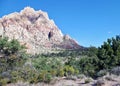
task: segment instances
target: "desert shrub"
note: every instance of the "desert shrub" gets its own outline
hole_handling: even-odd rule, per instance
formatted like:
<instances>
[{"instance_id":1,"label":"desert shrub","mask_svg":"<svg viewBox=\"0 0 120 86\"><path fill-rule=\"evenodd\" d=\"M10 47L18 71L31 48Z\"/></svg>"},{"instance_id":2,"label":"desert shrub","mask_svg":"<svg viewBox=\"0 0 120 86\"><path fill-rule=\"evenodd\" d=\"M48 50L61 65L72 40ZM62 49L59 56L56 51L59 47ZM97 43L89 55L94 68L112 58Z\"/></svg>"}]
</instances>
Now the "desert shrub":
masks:
<instances>
[{"instance_id":1,"label":"desert shrub","mask_svg":"<svg viewBox=\"0 0 120 86\"><path fill-rule=\"evenodd\" d=\"M98 81L97 79L96 86L103 86L105 84L105 80L101 79L99 79Z\"/></svg>"},{"instance_id":2,"label":"desert shrub","mask_svg":"<svg viewBox=\"0 0 120 86\"><path fill-rule=\"evenodd\" d=\"M38 73L35 69L28 66L27 66L23 67L23 68L19 70L19 76L21 76L21 78L25 81L29 81L27 82L33 83L34 82L35 83L39 81L37 79L39 75Z\"/></svg>"},{"instance_id":3,"label":"desert shrub","mask_svg":"<svg viewBox=\"0 0 120 86\"><path fill-rule=\"evenodd\" d=\"M57 74L57 70L53 69L54 70L50 70L50 73L54 78Z\"/></svg>"},{"instance_id":4,"label":"desert shrub","mask_svg":"<svg viewBox=\"0 0 120 86\"><path fill-rule=\"evenodd\" d=\"M88 49L88 51L86 51L86 55L90 57L96 56L94 57L96 57L98 50L96 47L92 46L91 45Z\"/></svg>"},{"instance_id":5,"label":"desert shrub","mask_svg":"<svg viewBox=\"0 0 120 86\"><path fill-rule=\"evenodd\" d=\"M16 80L21 80L22 79L19 73L19 71L11 71L11 75L10 73L11 77L11 81L12 83L16 83L18 81Z\"/></svg>"},{"instance_id":6,"label":"desert shrub","mask_svg":"<svg viewBox=\"0 0 120 86\"><path fill-rule=\"evenodd\" d=\"M100 45L102 46L98 48L97 58L98 57L99 58L99 62L98 67L99 65L99 70L107 69L111 69L116 66L119 66L120 64L120 37L118 34L117 36L110 39L106 39L108 40L102 44L104 45Z\"/></svg>"},{"instance_id":7,"label":"desert shrub","mask_svg":"<svg viewBox=\"0 0 120 86\"><path fill-rule=\"evenodd\" d=\"M59 78L58 77L54 77L51 81L50 84L53 85L59 81Z\"/></svg>"},{"instance_id":8,"label":"desert shrub","mask_svg":"<svg viewBox=\"0 0 120 86\"><path fill-rule=\"evenodd\" d=\"M65 72L63 68L60 68L57 72L57 76L63 77L65 74Z\"/></svg>"},{"instance_id":9,"label":"desert shrub","mask_svg":"<svg viewBox=\"0 0 120 86\"><path fill-rule=\"evenodd\" d=\"M110 73L117 75L120 75L120 67L115 67L111 69Z\"/></svg>"},{"instance_id":10,"label":"desert shrub","mask_svg":"<svg viewBox=\"0 0 120 86\"><path fill-rule=\"evenodd\" d=\"M4 79L0 79L0 86L4 86L11 81L7 78L2 78Z\"/></svg>"},{"instance_id":11,"label":"desert shrub","mask_svg":"<svg viewBox=\"0 0 120 86\"><path fill-rule=\"evenodd\" d=\"M22 67L18 69L11 71L11 75L10 73L11 77L11 79L10 79L12 83L15 83L19 80L25 82L33 83L37 83L39 81L38 78L39 75L37 71L36 71L32 68L28 66L23 66L25 67Z\"/></svg>"},{"instance_id":12,"label":"desert shrub","mask_svg":"<svg viewBox=\"0 0 120 86\"><path fill-rule=\"evenodd\" d=\"M45 71L41 71L41 73L40 73L38 78L40 81L41 82L49 83L52 79L52 75L48 72L44 70Z\"/></svg>"},{"instance_id":13,"label":"desert shrub","mask_svg":"<svg viewBox=\"0 0 120 86\"><path fill-rule=\"evenodd\" d=\"M14 39L10 41L8 41L8 38L4 37L5 38L0 38L0 53L1 57L0 60L1 58L0 63L0 67L1 65L0 69L0 73L10 70L12 70L23 65L24 64L26 59L24 58L25 54L24 50L24 46L20 45L20 43L16 40Z\"/></svg>"},{"instance_id":14,"label":"desert shrub","mask_svg":"<svg viewBox=\"0 0 120 86\"><path fill-rule=\"evenodd\" d=\"M49 57L51 58L43 57L40 56L35 58L32 60L32 63L33 65L37 72L38 71L39 72L38 81L40 82L44 82L49 83L53 77L54 78L56 76L64 76L64 72L62 60L61 62L60 58L55 58Z\"/></svg>"},{"instance_id":15,"label":"desert shrub","mask_svg":"<svg viewBox=\"0 0 120 86\"><path fill-rule=\"evenodd\" d=\"M75 70L72 66L66 65L64 67L65 75L67 76L74 75L75 71Z\"/></svg>"},{"instance_id":16,"label":"desert shrub","mask_svg":"<svg viewBox=\"0 0 120 86\"><path fill-rule=\"evenodd\" d=\"M109 81L115 81L113 77L111 76L106 76L105 79Z\"/></svg>"},{"instance_id":17,"label":"desert shrub","mask_svg":"<svg viewBox=\"0 0 120 86\"><path fill-rule=\"evenodd\" d=\"M20 43L16 40L14 39L10 40L6 37L2 37L4 38L0 38L0 57L1 55L0 60L0 77L3 77L0 79L0 83L3 84L10 82L17 82L17 80L20 80L19 72L17 71L16 70L22 67L26 61L27 54L26 54L24 49L26 48L22 45L20 45Z\"/></svg>"},{"instance_id":18,"label":"desert shrub","mask_svg":"<svg viewBox=\"0 0 120 86\"><path fill-rule=\"evenodd\" d=\"M78 75L79 74L79 70L77 69L75 69L75 75Z\"/></svg>"},{"instance_id":19,"label":"desert shrub","mask_svg":"<svg viewBox=\"0 0 120 86\"><path fill-rule=\"evenodd\" d=\"M77 75L78 80L79 79L81 79L85 78L85 75L84 74L81 74Z\"/></svg>"},{"instance_id":20,"label":"desert shrub","mask_svg":"<svg viewBox=\"0 0 120 86\"><path fill-rule=\"evenodd\" d=\"M39 71L46 70L51 71L52 70L56 70L60 68L63 64L62 64L60 59L58 58L49 58L43 57L39 57L34 59L33 59L32 63L36 70L37 69Z\"/></svg>"},{"instance_id":21,"label":"desert shrub","mask_svg":"<svg viewBox=\"0 0 120 86\"><path fill-rule=\"evenodd\" d=\"M71 80L75 80L73 81L77 80L77 76L69 75L71 76L67 76L66 79Z\"/></svg>"},{"instance_id":22,"label":"desert shrub","mask_svg":"<svg viewBox=\"0 0 120 86\"><path fill-rule=\"evenodd\" d=\"M74 58L72 57L68 58L67 62L65 62L65 65L68 65L73 67L74 69L74 74L76 74L76 75L80 73L83 74L85 74L87 76L95 77L97 72L98 72L98 68L99 70L97 63L98 65L99 59L97 57L93 57L83 56L80 58Z\"/></svg>"},{"instance_id":23,"label":"desert shrub","mask_svg":"<svg viewBox=\"0 0 120 86\"><path fill-rule=\"evenodd\" d=\"M88 79L85 79L85 84L90 83L92 80L90 78L86 78Z\"/></svg>"},{"instance_id":24,"label":"desert shrub","mask_svg":"<svg viewBox=\"0 0 120 86\"><path fill-rule=\"evenodd\" d=\"M22 50L22 52L24 48L25 50L25 46L21 45L20 44L16 39L11 39L13 40L7 41L10 40L6 37L2 37L4 38L0 38L0 53L5 55L6 56L10 55L11 54L16 54Z\"/></svg>"},{"instance_id":25,"label":"desert shrub","mask_svg":"<svg viewBox=\"0 0 120 86\"><path fill-rule=\"evenodd\" d=\"M45 82L48 83L50 83L51 79L52 81L52 76L49 72L48 74L47 72Z\"/></svg>"},{"instance_id":26,"label":"desert shrub","mask_svg":"<svg viewBox=\"0 0 120 86\"><path fill-rule=\"evenodd\" d=\"M96 73L98 70L98 65L97 67L98 61L99 61L97 57L82 57L84 58L80 58L78 62L79 66L79 71L82 75L82 73L86 75L87 76L89 76L94 77Z\"/></svg>"},{"instance_id":27,"label":"desert shrub","mask_svg":"<svg viewBox=\"0 0 120 86\"><path fill-rule=\"evenodd\" d=\"M39 81L43 81L43 83L46 79L46 76L48 72L45 70L44 70L40 72L39 77L38 76Z\"/></svg>"},{"instance_id":28,"label":"desert shrub","mask_svg":"<svg viewBox=\"0 0 120 86\"><path fill-rule=\"evenodd\" d=\"M99 77L105 76L107 73L107 71L105 70L100 70L99 73L98 71L96 76Z\"/></svg>"},{"instance_id":29,"label":"desert shrub","mask_svg":"<svg viewBox=\"0 0 120 86\"><path fill-rule=\"evenodd\" d=\"M65 65L73 66L73 67L77 69L79 66L78 62L78 58L72 57L73 56L69 57L68 56L66 63L65 61Z\"/></svg>"}]
</instances>

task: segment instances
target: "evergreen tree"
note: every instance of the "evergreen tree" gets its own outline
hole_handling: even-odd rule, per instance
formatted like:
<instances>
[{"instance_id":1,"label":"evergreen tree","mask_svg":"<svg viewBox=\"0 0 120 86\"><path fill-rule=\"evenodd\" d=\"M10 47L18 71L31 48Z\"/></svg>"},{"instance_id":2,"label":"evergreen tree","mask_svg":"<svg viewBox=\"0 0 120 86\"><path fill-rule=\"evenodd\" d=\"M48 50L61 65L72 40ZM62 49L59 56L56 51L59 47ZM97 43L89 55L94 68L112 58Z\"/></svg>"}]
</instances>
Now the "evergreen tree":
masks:
<instances>
[{"instance_id":1,"label":"evergreen tree","mask_svg":"<svg viewBox=\"0 0 120 86\"><path fill-rule=\"evenodd\" d=\"M102 69L109 69L115 66L119 66L120 64L120 36L117 35L115 38L109 39L108 38L107 42L104 42L102 46L98 48L98 54L97 55L99 59L99 68Z\"/></svg>"}]
</instances>

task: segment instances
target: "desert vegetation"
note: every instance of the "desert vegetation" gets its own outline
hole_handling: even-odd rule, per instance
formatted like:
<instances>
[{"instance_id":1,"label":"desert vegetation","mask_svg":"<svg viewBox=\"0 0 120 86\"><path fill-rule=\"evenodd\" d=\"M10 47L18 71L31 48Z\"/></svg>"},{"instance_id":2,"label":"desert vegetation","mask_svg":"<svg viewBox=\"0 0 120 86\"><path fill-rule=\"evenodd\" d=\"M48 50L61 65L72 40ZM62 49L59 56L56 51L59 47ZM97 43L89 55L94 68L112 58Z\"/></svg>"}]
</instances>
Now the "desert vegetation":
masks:
<instances>
[{"instance_id":1,"label":"desert vegetation","mask_svg":"<svg viewBox=\"0 0 120 86\"><path fill-rule=\"evenodd\" d=\"M19 81L28 82L32 84L33 83L38 83L40 82L49 83L57 77L66 77L66 79L69 79L74 80L77 78L81 78L82 73L83 74L87 77L93 77L91 78L96 79L99 77L105 76L107 73L114 74L119 76L120 74L120 49L120 36L117 36L110 39L109 39L105 42L101 46L97 48L92 46L88 48L86 48L82 50L64 50L57 53L53 53L34 55L27 54L25 51L25 46L21 45L20 44L17 40L13 39L14 40L10 40L6 37L0 38L0 86L3 85L5 85L11 83L15 83ZM89 83L91 80L86 78L85 83ZM110 78L106 78L109 79L110 81Z\"/></svg>"}]
</instances>

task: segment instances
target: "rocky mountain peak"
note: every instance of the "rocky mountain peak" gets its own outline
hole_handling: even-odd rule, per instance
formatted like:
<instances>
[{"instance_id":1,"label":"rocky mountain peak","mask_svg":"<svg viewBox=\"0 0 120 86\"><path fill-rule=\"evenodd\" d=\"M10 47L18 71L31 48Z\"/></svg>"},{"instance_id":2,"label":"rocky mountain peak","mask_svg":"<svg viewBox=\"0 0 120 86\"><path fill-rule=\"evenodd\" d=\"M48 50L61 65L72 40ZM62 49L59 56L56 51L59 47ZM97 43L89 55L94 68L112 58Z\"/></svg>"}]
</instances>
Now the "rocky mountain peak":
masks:
<instances>
[{"instance_id":1,"label":"rocky mountain peak","mask_svg":"<svg viewBox=\"0 0 120 86\"><path fill-rule=\"evenodd\" d=\"M4 16L0 19L0 35L2 36L6 36L10 38L11 39L18 39L22 45L23 43L27 48L27 52L32 53L38 53L45 50L58 49L77 49L81 48L77 43L76 41L72 39L69 35L63 35L59 28L57 27L52 19L49 19L48 15L47 13L40 10L39 11L35 11L33 8L29 7L25 7L25 8L18 13L19 12L12 13L8 15Z\"/></svg>"},{"instance_id":2,"label":"rocky mountain peak","mask_svg":"<svg viewBox=\"0 0 120 86\"><path fill-rule=\"evenodd\" d=\"M21 15L26 17L32 22L33 21L37 21L39 19L45 20L49 20L48 14L47 13L40 10L39 11L35 11L33 8L27 7L23 9L20 13Z\"/></svg>"}]
</instances>

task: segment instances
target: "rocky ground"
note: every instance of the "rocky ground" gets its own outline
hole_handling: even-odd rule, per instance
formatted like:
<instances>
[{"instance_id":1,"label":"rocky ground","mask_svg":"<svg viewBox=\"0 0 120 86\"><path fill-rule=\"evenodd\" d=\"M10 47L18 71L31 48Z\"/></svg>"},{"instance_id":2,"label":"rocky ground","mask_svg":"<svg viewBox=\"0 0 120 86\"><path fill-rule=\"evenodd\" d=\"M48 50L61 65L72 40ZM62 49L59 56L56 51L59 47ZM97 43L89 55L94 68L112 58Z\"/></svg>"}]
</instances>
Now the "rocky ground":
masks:
<instances>
[{"instance_id":1,"label":"rocky ground","mask_svg":"<svg viewBox=\"0 0 120 86\"><path fill-rule=\"evenodd\" d=\"M65 78L58 78L50 82L50 84L40 83L36 84L32 85L34 84L31 85L28 83L19 82L15 84L10 84L6 86L120 86L120 77L112 75L110 76L105 76L96 80L92 80L92 78L89 83L86 83L86 79L89 79L87 78L72 80L68 80Z\"/></svg>"}]
</instances>

